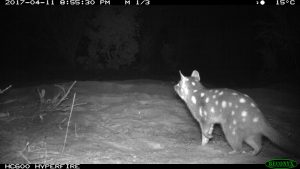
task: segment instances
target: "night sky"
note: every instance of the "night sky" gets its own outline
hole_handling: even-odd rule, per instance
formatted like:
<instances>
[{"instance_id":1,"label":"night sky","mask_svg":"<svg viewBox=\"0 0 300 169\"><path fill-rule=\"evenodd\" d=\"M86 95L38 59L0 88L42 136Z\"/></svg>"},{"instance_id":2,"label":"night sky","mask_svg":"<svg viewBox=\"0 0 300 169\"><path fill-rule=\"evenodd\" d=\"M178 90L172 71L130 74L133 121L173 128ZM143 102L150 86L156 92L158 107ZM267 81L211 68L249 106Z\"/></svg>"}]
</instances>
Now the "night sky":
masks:
<instances>
[{"instance_id":1,"label":"night sky","mask_svg":"<svg viewBox=\"0 0 300 169\"><path fill-rule=\"evenodd\" d=\"M12 84L24 85L34 82L40 82L78 80L110 80L143 79L177 80L179 69L188 76L192 70L197 69L205 81L213 83L256 84L283 82L295 82L299 76L300 71L299 48L299 12L298 7L236 6L223 5L176 6L165 5L163 6L151 6L135 8L118 6L102 7L3 7L1 21L2 42L1 57L1 86Z\"/></svg>"}]
</instances>

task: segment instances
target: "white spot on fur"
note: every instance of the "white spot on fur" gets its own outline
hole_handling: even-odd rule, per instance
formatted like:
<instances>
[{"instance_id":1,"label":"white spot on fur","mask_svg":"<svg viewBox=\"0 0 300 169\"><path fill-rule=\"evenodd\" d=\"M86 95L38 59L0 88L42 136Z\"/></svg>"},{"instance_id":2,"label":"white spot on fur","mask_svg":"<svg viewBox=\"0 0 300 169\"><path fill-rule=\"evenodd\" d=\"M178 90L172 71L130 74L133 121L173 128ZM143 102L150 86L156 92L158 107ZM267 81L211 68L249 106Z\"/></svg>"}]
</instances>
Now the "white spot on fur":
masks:
<instances>
[{"instance_id":1,"label":"white spot on fur","mask_svg":"<svg viewBox=\"0 0 300 169\"><path fill-rule=\"evenodd\" d=\"M229 129L233 128L231 127L233 126L229 125Z\"/></svg>"},{"instance_id":2,"label":"white spot on fur","mask_svg":"<svg viewBox=\"0 0 300 169\"><path fill-rule=\"evenodd\" d=\"M235 112L233 111L232 110L231 115L234 116Z\"/></svg>"},{"instance_id":3,"label":"white spot on fur","mask_svg":"<svg viewBox=\"0 0 300 169\"><path fill-rule=\"evenodd\" d=\"M240 107L236 104L235 107L236 108Z\"/></svg>"},{"instance_id":4,"label":"white spot on fur","mask_svg":"<svg viewBox=\"0 0 300 169\"><path fill-rule=\"evenodd\" d=\"M233 125L236 125L237 123L238 122L234 119L233 121Z\"/></svg>"},{"instance_id":5,"label":"white spot on fur","mask_svg":"<svg viewBox=\"0 0 300 169\"><path fill-rule=\"evenodd\" d=\"M242 121L245 122L246 120L245 116L243 119L242 117Z\"/></svg>"},{"instance_id":6,"label":"white spot on fur","mask_svg":"<svg viewBox=\"0 0 300 169\"><path fill-rule=\"evenodd\" d=\"M199 113L202 118L202 107L199 108Z\"/></svg>"},{"instance_id":7,"label":"white spot on fur","mask_svg":"<svg viewBox=\"0 0 300 169\"><path fill-rule=\"evenodd\" d=\"M197 100L196 100L195 96L192 96L191 99L192 103L195 104L196 104Z\"/></svg>"},{"instance_id":8,"label":"white spot on fur","mask_svg":"<svg viewBox=\"0 0 300 169\"><path fill-rule=\"evenodd\" d=\"M207 113L204 109L204 115L207 116Z\"/></svg>"},{"instance_id":9,"label":"white spot on fur","mask_svg":"<svg viewBox=\"0 0 300 169\"><path fill-rule=\"evenodd\" d=\"M231 94L235 96L236 95L238 95L238 94L234 92L234 93Z\"/></svg>"},{"instance_id":10,"label":"white spot on fur","mask_svg":"<svg viewBox=\"0 0 300 169\"><path fill-rule=\"evenodd\" d=\"M205 93L201 93L200 96L203 97L204 97Z\"/></svg>"},{"instance_id":11,"label":"white spot on fur","mask_svg":"<svg viewBox=\"0 0 300 169\"><path fill-rule=\"evenodd\" d=\"M228 102L229 107L231 107L232 106L232 102Z\"/></svg>"},{"instance_id":12,"label":"white spot on fur","mask_svg":"<svg viewBox=\"0 0 300 169\"><path fill-rule=\"evenodd\" d=\"M241 114L242 117L246 117L247 116L247 112L246 111L242 111Z\"/></svg>"},{"instance_id":13,"label":"white spot on fur","mask_svg":"<svg viewBox=\"0 0 300 169\"><path fill-rule=\"evenodd\" d=\"M219 94L219 95L223 95L224 92L222 90Z\"/></svg>"},{"instance_id":14,"label":"white spot on fur","mask_svg":"<svg viewBox=\"0 0 300 169\"><path fill-rule=\"evenodd\" d=\"M213 95L212 98L215 99L216 97L216 95Z\"/></svg>"},{"instance_id":15,"label":"white spot on fur","mask_svg":"<svg viewBox=\"0 0 300 169\"><path fill-rule=\"evenodd\" d=\"M193 90L194 93L198 92L198 90Z\"/></svg>"},{"instance_id":16,"label":"white spot on fur","mask_svg":"<svg viewBox=\"0 0 300 169\"><path fill-rule=\"evenodd\" d=\"M247 101L243 98L240 98L239 101L241 103L245 103Z\"/></svg>"},{"instance_id":17,"label":"white spot on fur","mask_svg":"<svg viewBox=\"0 0 300 169\"><path fill-rule=\"evenodd\" d=\"M244 94L245 97L250 97L246 94Z\"/></svg>"},{"instance_id":18,"label":"white spot on fur","mask_svg":"<svg viewBox=\"0 0 300 169\"><path fill-rule=\"evenodd\" d=\"M215 104L218 105L218 100L217 101L216 99Z\"/></svg>"},{"instance_id":19,"label":"white spot on fur","mask_svg":"<svg viewBox=\"0 0 300 169\"><path fill-rule=\"evenodd\" d=\"M220 91L216 90L215 89L215 93L218 93Z\"/></svg>"},{"instance_id":20,"label":"white spot on fur","mask_svg":"<svg viewBox=\"0 0 300 169\"><path fill-rule=\"evenodd\" d=\"M211 107L210 111L213 113L215 113L214 107Z\"/></svg>"},{"instance_id":21,"label":"white spot on fur","mask_svg":"<svg viewBox=\"0 0 300 169\"><path fill-rule=\"evenodd\" d=\"M209 102L209 98L208 96L205 100L206 104L207 103Z\"/></svg>"},{"instance_id":22,"label":"white spot on fur","mask_svg":"<svg viewBox=\"0 0 300 169\"><path fill-rule=\"evenodd\" d=\"M226 108L227 104L227 102L226 101L222 101L222 108Z\"/></svg>"},{"instance_id":23,"label":"white spot on fur","mask_svg":"<svg viewBox=\"0 0 300 169\"><path fill-rule=\"evenodd\" d=\"M253 107L255 107L257 106L253 103L251 103L252 108Z\"/></svg>"},{"instance_id":24,"label":"white spot on fur","mask_svg":"<svg viewBox=\"0 0 300 169\"><path fill-rule=\"evenodd\" d=\"M196 85L195 82L192 82L192 85L195 86Z\"/></svg>"},{"instance_id":25,"label":"white spot on fur","mask_svg":"<svg viewBox=\"0 0 300 169\"><path fill-rule=\"evenodd\" d=\"M232 135L235 135L236 133L236 131L234 129L232 132Z\"/></svg>"},{"instance_id":26,"label":"white spot on fur","mask_svg":"<svg viewBox=\"0 0 300 169\"><path fill-rule=\"evenodd\" d=\"M254 123L257 123L259 119L258 117L254 117L253 120Z\"/></svg>"}]
</instances>

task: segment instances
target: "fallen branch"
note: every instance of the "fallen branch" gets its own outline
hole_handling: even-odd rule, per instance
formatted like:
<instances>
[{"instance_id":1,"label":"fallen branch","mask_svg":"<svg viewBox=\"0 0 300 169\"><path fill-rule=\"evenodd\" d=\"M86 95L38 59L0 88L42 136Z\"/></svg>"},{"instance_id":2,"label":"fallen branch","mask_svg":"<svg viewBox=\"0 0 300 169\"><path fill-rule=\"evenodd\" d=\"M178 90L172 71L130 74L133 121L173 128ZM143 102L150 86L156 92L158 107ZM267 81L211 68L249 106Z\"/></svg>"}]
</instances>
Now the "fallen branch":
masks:
<instances>
[{"instance_id":1,"label":"fallen branch","mask_svg":"<svg viewBox=\"0 0 300 169\"><path fill-rule=\"evenodd\" d=\"M63 111L65 110L67 106L62 105L62 102L66 100L70 92L74 85L75 85L76 81L74 81L68 89L67 91L64 87L65 86L59 85L55 85L55 87L57 87L61 90L52 98L48 99L44 98L46 97L46 93L45 89L37 89L40 99L40 105L39 112L46 112L59 111ZM78 105L73 105L76 106Z\"/></svg>"},{"instance_id":2,"label":"fallen branch","mask_svg":"<svg viewBox=\"0 0 300 169\"><path fill-rule=\"evenodd\" d=\"M75 85L76 81L74 81L65 94L54 106L54 108L61 104L61 102L63 102L66 98L73 86Z\"/></svg>"},{"instance_id":3,"label":"fallen branch","mask_svg":"<svg viewBox=\"0 0 300 169\"><path fill-rule=\"evenodd\" d=\"M23 152L28 150L29 142L27 142L26 145L22 151L19 151L19 155L29 164L31 164L31 160L30 162L27 157L23 154Z\"/></svg>"},{"instance_id":4,"label":"fallen branch","mask_svg":"<svg viewBox=\"0 0 300 169\"><path fill-rule=\"evenodd\" d=\"M0 88L0 94L2 94L7 90L13 86L11 85L9 85L9 86L2 90Z\"/></svg>"},{"instance_id":5,"label":"fallen branch","mask_svg":"<svg viewBox=\"0 0 300 169\"><path fill-rule=\"evenodd\" d=\"M67 138L68 130L69 126L72 113L73 109L76 96L76 93L74 93L73 99L72 103L69 117L67 126L66 133L65 137L64 144L62 151L63 154L64 152L65 146Z\"/></svg>"}]
</instances>

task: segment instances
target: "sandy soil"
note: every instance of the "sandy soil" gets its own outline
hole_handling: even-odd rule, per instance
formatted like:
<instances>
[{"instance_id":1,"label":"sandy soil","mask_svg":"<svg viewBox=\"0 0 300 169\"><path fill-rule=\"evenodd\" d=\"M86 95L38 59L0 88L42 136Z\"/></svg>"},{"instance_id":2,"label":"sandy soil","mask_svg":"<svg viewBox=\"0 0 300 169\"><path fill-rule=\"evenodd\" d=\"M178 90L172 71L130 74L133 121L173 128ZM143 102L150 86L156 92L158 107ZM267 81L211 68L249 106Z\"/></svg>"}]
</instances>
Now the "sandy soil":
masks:
<instances>
[{"instance_id":1,"label":"sandy soil","mask_svg":"<svg viewBox=\"0 0 300 169\"><path fill-rule=\"evenodd\" d=\"M171 83L147 80L133 80L120 82L96 82L92 81L78 82L73 87L67 100L59 106L66 109L53 111L41 111L40 100L36 88L45 89L47 98L51 99L59 90L51 84L24 88L12 88L0 96L0 163L127 163L264 163L268 160L278 157L286 157L292 159L299 160L283 151L266 139L263 140L263 150L259 155L253 156L248 153L244 154L228 154L231 149L227 143L219 126L215 127L212 140L205 146L201 146L201 131L197 123L192 117L183 102L176 96ZM263 89L236 89L247 94L255 100L273 127L293 140L297 140L299 135L299 118L300 114L299 97L297 93L282 91L270 88ZM74 107L69 125L65 147L63 152L64 143L70 110L72 99L74 91L76 94L76 104L81 104ZM249 147L245 145L245 151L251 151ZM63 85L69 86L72 82Z\"/></svg>"}]
</instances>

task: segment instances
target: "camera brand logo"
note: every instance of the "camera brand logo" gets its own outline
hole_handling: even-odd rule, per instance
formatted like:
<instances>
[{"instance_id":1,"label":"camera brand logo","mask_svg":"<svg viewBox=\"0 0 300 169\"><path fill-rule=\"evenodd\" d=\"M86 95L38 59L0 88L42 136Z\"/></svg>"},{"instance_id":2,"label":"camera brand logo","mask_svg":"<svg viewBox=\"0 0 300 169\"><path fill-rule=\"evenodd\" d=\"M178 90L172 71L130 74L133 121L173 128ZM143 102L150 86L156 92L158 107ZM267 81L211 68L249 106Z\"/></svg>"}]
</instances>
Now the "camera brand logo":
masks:
<instances>
[{"instance_id":1,"label":"camera brand logo","mask_svg":"<svg viewBox=\"0 0 300 169\"><path fill-rule=\"evenodd\" d=\"M291 169L297 167L297 162L295 160L287 159L271 159L273 160L269 160L265 163L266 167L273 169Z\"/></svg>"}]
</instances>

